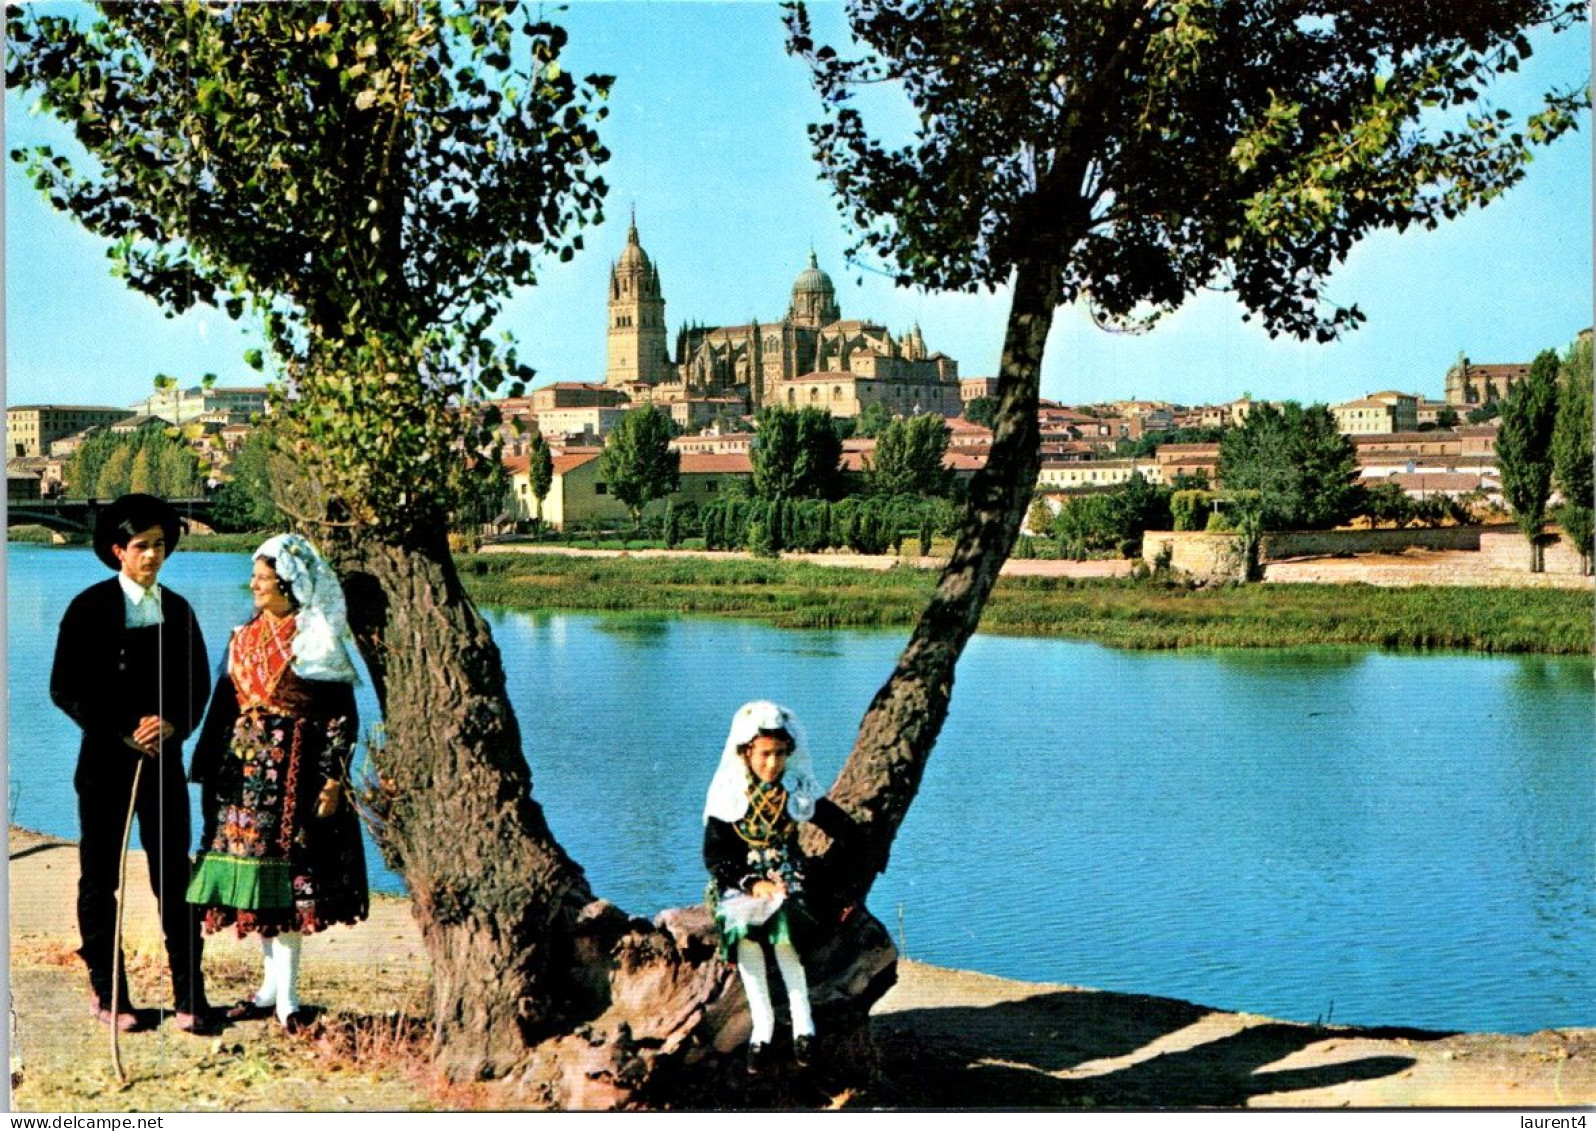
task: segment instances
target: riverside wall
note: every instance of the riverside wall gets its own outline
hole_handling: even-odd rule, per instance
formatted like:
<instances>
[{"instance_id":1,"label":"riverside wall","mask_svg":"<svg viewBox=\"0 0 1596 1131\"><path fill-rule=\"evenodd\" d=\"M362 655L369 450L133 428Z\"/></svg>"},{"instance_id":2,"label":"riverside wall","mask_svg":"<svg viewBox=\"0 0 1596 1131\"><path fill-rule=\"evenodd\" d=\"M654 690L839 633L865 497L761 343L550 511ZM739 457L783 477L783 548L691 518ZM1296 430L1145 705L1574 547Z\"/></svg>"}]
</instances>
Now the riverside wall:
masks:
<instances>
[{"instance_id":1,"label":"riverside wall","mask_svg":"<svg viewBox=\"0 0 1596 1131\"><path fill-rule=\"evenodd\" d=\"M1524 536L1513 526L1463 526L1390 530L1350 530L1275 532L1264 535L1260 548L1260 561L1266 563L1310 558L1347 557L1363 554L1398 554L1407 549L1467 553L1466 567L1470 570L1505 571L1529 575L1530 549ZM1143 558L1151 565L1167 554L1169 567L1206 581L1243 580L1244 568L1240 536L1232 532L1147 531L1143 539ZM1561 530L1548 526L1542 536L1545 574L1583 576L1581 555Z\"/></svg>"},{"instance_id":2,"label":"riverside wall","mask_svg":"<svg viewBox=\"0 0 1596 1131\"><path fill-rule=\"evenodd\" d=\"M1480 541L1481 564L1488 568L1521 571L1527 570L1530 556L1527 540L1516 528L1498 528L1483 534ZM1563 531L1556 527L1548 526L1543 529L1542 544L1545 573L1559 575L1583 575L1584 568L1580 553Z\"/></svg>"}]
</instances>

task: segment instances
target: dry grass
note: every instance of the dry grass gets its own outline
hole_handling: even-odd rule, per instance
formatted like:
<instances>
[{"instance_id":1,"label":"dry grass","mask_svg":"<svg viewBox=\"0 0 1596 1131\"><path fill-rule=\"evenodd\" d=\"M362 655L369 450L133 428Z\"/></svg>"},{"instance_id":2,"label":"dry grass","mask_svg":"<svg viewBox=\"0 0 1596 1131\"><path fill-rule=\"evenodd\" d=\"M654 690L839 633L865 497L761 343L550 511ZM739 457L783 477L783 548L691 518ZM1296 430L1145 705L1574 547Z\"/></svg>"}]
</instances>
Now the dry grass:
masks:
<instances>
[{"instance_id":1,"label":"dry grass","mask_svg":"<svg viewBox=\"0 0 1596 1131\"><path fill-rule=\"evenodd\" d=\"M428 987L424 978L405 971L386 972L327 964L305 967L303 989L306 1002L340 1004L321 1013L306 1034L288 1036L272 1019L230 1025L216 1038L193 1038L176 1032L169 1020L155 1029L124 1035L120 1041L129 1083L119 1087L108 1068L108 1031L88 1017L81 961L70 941L31 936L13 941L11 977L20 1016L21 1078L12 1098L16 1109L37 1111L446 1110L472 1106L470 1092L435 1081L429 1054ZM253 989L260 972L253 953L244 946L208 946L205 965L211 998L217 1003L235 1000ZM138 1002L163 1002L170 991L168 970L159 941L130 937L125 951L131 995ZM356 1002L365 1012L345 1007Z\"/></svg>"}]
</instances>

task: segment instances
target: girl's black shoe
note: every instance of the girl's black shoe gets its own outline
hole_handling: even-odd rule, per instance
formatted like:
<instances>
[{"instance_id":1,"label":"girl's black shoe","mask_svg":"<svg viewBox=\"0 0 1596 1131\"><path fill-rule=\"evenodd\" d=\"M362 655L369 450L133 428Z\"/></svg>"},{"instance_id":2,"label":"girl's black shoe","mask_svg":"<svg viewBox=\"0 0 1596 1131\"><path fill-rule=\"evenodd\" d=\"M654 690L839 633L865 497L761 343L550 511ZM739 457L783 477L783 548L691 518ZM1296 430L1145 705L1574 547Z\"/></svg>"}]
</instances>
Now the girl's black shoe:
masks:
<instances>
[{"instance_id":1,"label":"girl's black shoe","mask_svg":"<svg viewBox=\"0 0 1596 1131\"><path fill-rule=\"evenodd\" d=\"M750 1076L761 1076L767 1074L772 1067L771 1049L769 1043L751 1043L749 1047L747 1066L747 1071Z\"/></svg>"},{"instance_id":2,"label":"girl's black shoe","mask_svg":"<svg viewBox=\"0 0 1596 1131\"><path fill-rule=\"evenodd\" d=\"M795 1037L793 1041L793 1059L798 1068L809 1068L813 1062L814 1046L814 1038L809 1035L801 1035Z\"/></svg>"}]
</instances>

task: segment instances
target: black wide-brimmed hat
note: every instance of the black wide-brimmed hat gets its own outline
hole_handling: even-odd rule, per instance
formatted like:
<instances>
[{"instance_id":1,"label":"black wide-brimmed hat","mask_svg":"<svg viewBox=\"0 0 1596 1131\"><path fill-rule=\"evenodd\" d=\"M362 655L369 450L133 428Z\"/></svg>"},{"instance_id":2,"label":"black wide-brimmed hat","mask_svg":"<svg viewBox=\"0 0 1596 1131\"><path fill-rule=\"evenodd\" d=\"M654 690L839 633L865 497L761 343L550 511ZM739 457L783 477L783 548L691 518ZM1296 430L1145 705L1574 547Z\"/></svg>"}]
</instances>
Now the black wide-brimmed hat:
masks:
<instances>
[{"instance_id":1,"label":"black wide-brimmed hat","mask_svg":"<svg viewBox=\"0 0 1596 1131\"><path fill-rule=\"evenodd\" d=\"M95 553L108 568L119 572L121 565L111 549L121 533L136 533L160 525L165 536L166 551L169 555L176 548L184 525L176 509L164 500L149 494L134 493L121 496L98 511L93 543Z\"/></svg>"}]
</instances>

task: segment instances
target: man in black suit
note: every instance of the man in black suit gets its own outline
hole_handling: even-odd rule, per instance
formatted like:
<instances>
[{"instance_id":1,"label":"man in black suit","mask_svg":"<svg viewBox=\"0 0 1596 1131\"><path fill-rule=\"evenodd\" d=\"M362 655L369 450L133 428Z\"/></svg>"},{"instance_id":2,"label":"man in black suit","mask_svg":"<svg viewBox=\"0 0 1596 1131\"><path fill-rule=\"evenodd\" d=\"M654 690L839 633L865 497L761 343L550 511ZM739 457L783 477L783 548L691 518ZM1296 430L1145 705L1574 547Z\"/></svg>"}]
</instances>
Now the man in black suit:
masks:
<instances>
[{"instance_id":1,"label":"man in black suit","mask_svg":"<svg viewBox=\"0 0 1596 1131\"><path fill-rule=\"evenodd\" d=\"M180 518L170 504L147 494L130 494L113 501L97 518L94 551L118 576L87 588L71 602L61 622L51 678L51 698L84 732L75 774L81 828L78 909L82 956L89 970L92 1012L103 1022L127 1030L140 1024L121 975L119 1001L111 1001L112 962L123 962L115 947L115 913L121 843L136 767L143 760L135 806L170 963L177 1027L188 1032L206 1032L210 1024L202 977L199 920L184 898L191 866L189 805L181 745L202 720L211 681L206 650L193 610L181 596L156 584L158 572L181 536Z\"/></svg>"}]
</instances>

